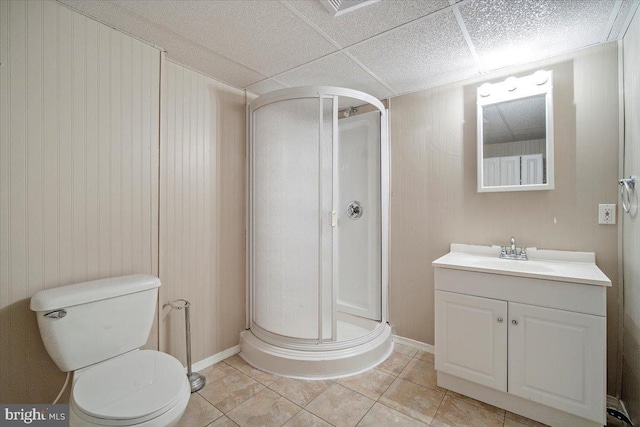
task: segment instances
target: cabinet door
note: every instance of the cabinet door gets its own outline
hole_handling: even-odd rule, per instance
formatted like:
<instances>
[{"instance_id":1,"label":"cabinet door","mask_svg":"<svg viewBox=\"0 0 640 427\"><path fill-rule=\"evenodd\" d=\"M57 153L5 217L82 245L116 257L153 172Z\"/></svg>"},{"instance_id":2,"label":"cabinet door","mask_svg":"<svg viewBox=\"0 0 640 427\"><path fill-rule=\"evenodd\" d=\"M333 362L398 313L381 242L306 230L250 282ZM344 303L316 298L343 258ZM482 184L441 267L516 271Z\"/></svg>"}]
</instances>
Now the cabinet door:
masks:
<instances>
[{"instance_id":1,"label":"cabinet door","mask_svg":"<svg viewBox=\"0 0 640 427\"><path fill-rule=\"evenodd\" d=\"M509 156L505 157L500 157L500 185L521 185L520 174L520 163L521 159L520 156Z\"/></svg>"},{"instance_id":2,"label":"cabinet door","mask_svg":"<svg viewBox=\"0 0 640 427\"><path fill-rule=\"evenodd\" d=\"M543 184L543 159L542 154L534 154L532 155L523 155L521 158L521 185L538 184Z\"/></svg>"},{"instance_id":3,"label":"cabinet door","mask_svg":"<svg viewBox=\"0 0 640 427\"><path fill-rule=\"evenodd\" d=\"M500 186L500 157L495 157L493 158L487 158L483 159L483 187Z\"/></svg>"},{"instance_id":4,"label":"cabinet door","mask_svg":"<svg viewBox=\"0 0 640 427\"><path fill-rule=\"evenodd\" d=\"M606 319L602 317L509 302L509 393L605 424L605 357Z\"/></svg>"},{"instance_id":5,"label":"cabinet door","mask_svg":"<svg viewBox=\"0 0 640 427\"><path fill-rule=\"evenodd\" d=\"M435 369L502 391L507 391L507 302L498 300L470 296L441 291L435 291Z\"/></svg>"}]
</instances>

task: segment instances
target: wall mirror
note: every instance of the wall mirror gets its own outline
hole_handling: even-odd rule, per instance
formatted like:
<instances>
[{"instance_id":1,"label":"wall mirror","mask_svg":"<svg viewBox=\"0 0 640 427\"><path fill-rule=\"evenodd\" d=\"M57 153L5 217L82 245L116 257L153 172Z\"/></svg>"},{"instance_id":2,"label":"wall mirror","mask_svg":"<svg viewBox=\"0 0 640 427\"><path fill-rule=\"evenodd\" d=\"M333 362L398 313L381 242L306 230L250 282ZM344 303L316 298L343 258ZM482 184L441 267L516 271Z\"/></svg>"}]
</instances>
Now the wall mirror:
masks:
<instances>
[{"instance_id":1,"label":"wall mirror","mask_svg":"<svg viewBox=\"0 0 640 427\"><path fill-rule=\"evenodd\" d=\"M478 192L526 191L531 190L549 190L554 188L553 157L553 126L552 71L540 70L531 75L517 78L512 76L499 83L484 83L477 91L478 145Z\"/></svg>"}]
</instances>

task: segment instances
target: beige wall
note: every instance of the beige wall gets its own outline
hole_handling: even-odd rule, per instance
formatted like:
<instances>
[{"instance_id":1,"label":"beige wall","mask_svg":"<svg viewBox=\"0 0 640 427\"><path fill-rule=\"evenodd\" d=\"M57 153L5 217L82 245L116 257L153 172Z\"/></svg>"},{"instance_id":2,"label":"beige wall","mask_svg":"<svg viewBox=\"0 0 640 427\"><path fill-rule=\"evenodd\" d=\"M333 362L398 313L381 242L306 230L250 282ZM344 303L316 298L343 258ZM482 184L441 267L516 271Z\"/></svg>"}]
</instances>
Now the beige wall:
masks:
<instances>
[{"instance_id":1,"label":"beige wall","mask_svg":"<svg viewBox=\"0 0 640 427\"><path fill-rule=\"evenodd\" d=\"M623 352L622 397L632 418L637 424L640 419L640 222L638 210L638 194L640 190L640 183L637 183L633 198L634 208L630 214L623 215L623 252L624 274L624 345ZM625 154L624 177L634 175L640 177L640 35L640 12L637 12L623 40L625 108Z\"/></svg>"},{"instance_id":2,"label":"beige wall","mask_svg":"<svg viewBox=\"0 0 640 427\"><path fill-rule=\"evenodd\" d=\"M169 61L164 61L163 66L160 189L160 276L162 283L160 302L162 309L160 328L160 349L180 358L185 364L184 312L170 309L164 305L169 301L181 298L191 302L192 359L194 363L238 344L239 334L245 325L245 260L244 241L245 219L245 144L244 140L245 106L244 93Z\"/></svg>"},{"instance_id":3,"label":"beige wall","mask_svg":"<svg viewBox=\"0 0 640 427\"><path fill-rule=\"evenodd\" d=\"M448 252L450 242L506 245L510 237L515 235L518 245L565 250L595 251L598 265L614 283L608 294L608 391L615 391L616 359L618 269L617 226L597 225L598 203L617 203L618 151L618 88L616 43L609 43L547 61L486 75L478 78L393 98L390 103L390 136L392 161L390 267L390 320L398 335L433 345L434 333L433 299L434 290L432 261ZM528 74L541 68L554 70L555 190L547 191L478 194L476 189L476 89L483 81L499 81L510 75Z\"/></svg>"},{"instance_id":4,"label":"beige wall","mask_svg":"<svg viewBox=\"0 0 640 427\"><path fill-rule=\"evenodd\" d=\"M163 62L161 91L160 51L50 1L0 2L0 199L0 403L52 402L65 379L44 350L34 315L28 308L29 298L39 290L91 279L141 272L161 276L159 316L146 346L163 350L185 361L184 311L167 310L165 302L182 297L192 302L192 343L194 363L237 345L245 320L244 216L245 212L245 94L171 62Z\"/></svg>"},{"instance_id":5,"label":"beige wall","mask_svg":"<svg viewBox=\"0 0 640 427\"><path fill-rule=\"evenodd\" d=\"M28 309L29 298L40 290L81 281L133 273L157 274L157 211L159 115L159 51L53 2L27 1L1 1L0 6L0 214L0 403L52 402L64 381L64 376L53 363L44 349L37 327L35 314ZM157 347L157 334L152 332L149 347Z\"/></svg>"},{"instance_id":6,"label":"beige wall","mask_svg":"<svg viewBox=\"0 0 640 427\"><path fill-rule=\"evenodd\" d=\"M159 134L159 52L53 2L4 2L0 2L0 217L0 402L47 402L53 399L64 379L43 350L34 315L28 309L28 298L38 290L83 280L137 272L161 274L160 347L184 360L183 313L161 307L168 301L179 297L192 300L194 362L238 344L238 331L244 327L244 100L242 93L170 62L164 63L162 139ZM617 60L615 44L587 49L552 61L391 99L390 113L392 160L391 273L390 296L391 321L399 335L433 344L433 272L429 262L447 252L450 242L503 244L514 234L519 244L559 249L596 251L598 264L615 284L609 292L609 390L615 377L617 265L617 227L597 225L597 204L617 202ZM556 191L524 193L476 194L475 88L482 80L498 80L517 72L527 73L543 67L555 70ZM152 333L149 346L157 346L156 335ZM640 317L629 305L628 317ZM158 173L159 140L163 146ZM637 35L638 17L633 24Z\"/></svg>"}]
</instances>

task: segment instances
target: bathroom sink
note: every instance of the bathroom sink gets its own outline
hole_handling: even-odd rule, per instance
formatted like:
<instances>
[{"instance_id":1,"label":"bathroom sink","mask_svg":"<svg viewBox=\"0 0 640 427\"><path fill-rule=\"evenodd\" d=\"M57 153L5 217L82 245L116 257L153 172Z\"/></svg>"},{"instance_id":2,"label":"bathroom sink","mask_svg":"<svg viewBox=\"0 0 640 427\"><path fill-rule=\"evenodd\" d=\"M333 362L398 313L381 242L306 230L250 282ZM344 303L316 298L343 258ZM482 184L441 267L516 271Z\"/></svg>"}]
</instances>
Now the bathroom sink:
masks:
<instances>
[{"instance_id":1,"label":"bathroom sink","mask_svg":"<svg viewBox=\"0 0 640 427\"><path fill-rule=\"evenodd\" d=\"M535 248L527 248L528 260L499 259L500 247L457 244L452 244L450 252L434 261L432 265L436 267L489 273L548 280L577 283L590 285L611 286L611 280L595 265L595 253L581 252L546 250L539 250Z\"/></svg>"},{"instance_id":2,"label":"bathroom sink","mask_svg":"<svg viewBox=\"0 0 640 427\"><path fill-rule=\"evenodd\" d=\"M530 260L526 261L504 259L487 257L478 257L469 261L471 264L482 268L504 270L538 273L552 273L554 270L553 266L543 262Z\"/></svg>"}]
</instances>

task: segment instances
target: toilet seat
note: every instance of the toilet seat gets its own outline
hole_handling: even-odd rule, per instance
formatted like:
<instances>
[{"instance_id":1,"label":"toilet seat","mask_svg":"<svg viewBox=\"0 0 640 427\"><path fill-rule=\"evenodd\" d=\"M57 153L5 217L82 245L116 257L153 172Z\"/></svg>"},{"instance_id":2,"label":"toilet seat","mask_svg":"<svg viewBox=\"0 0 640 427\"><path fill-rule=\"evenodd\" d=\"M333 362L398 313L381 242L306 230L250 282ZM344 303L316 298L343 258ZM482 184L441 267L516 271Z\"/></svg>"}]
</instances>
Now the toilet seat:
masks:
<instances>
[{"instance_id":1,"label":"toilet seat","mask_svg":"<svg viewBox=\"0 0 640 427\"><path fill-rule=\"evenodd\" d=\"M187 402L190 394L190 386L183 367L178 360L167 354L150 350L137 350L90 367L80 372L74 382L72 393L72 408L79 418L91 424L104 425L133 425L140 424L158 417L169 411L177 405Z\"/></svg>"}]
</instances>

